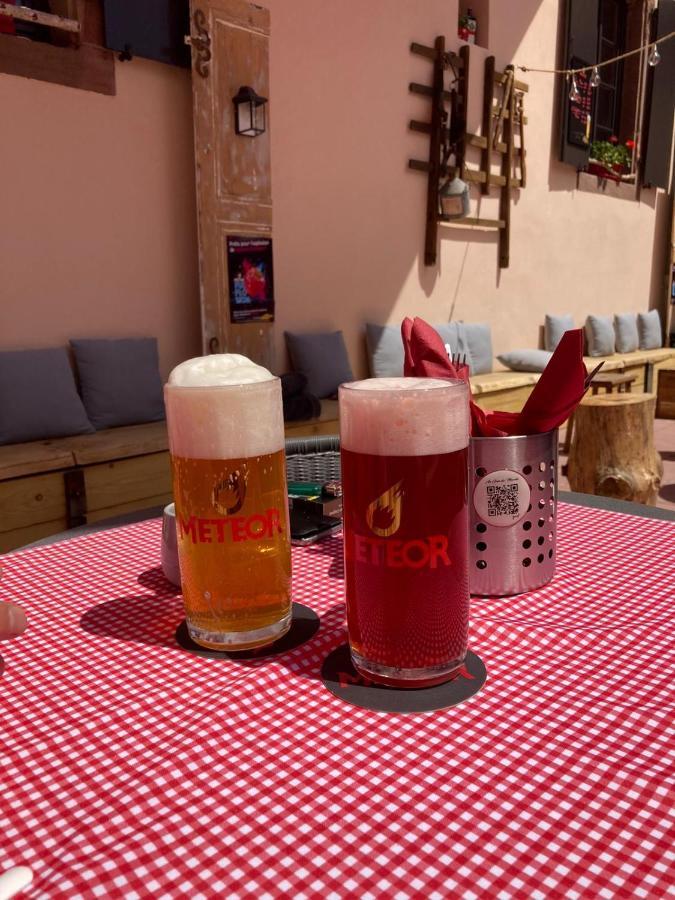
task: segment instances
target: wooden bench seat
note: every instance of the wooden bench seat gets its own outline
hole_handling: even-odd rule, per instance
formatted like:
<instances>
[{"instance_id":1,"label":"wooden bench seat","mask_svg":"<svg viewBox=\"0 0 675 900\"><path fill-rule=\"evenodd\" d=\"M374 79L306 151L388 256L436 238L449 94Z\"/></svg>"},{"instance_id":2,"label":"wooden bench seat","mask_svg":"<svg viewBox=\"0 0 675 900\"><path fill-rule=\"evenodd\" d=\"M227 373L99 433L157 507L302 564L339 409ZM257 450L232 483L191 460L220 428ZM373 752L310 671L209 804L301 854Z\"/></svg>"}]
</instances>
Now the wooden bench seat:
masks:
<instances>
[{"instance_id":1,"label":"wooden bench seat","mask_svg":"<svg viewBox=\"0 0 675 900\"><path fill-rule=\"evenodd\" d=\"M166 426L164 421L105 430L91 434L0 447L0 551L6 551L65 529L138 509L161 505L171 501L171 481Z\"/></svg>"}]
</instances>

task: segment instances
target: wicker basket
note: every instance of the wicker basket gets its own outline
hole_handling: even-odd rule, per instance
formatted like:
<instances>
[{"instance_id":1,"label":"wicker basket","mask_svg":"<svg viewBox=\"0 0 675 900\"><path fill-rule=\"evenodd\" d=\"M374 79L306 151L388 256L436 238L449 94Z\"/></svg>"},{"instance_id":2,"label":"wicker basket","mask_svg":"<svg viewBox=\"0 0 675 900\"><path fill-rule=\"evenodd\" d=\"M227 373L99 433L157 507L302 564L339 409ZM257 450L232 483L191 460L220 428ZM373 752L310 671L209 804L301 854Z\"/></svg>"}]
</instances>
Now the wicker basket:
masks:
<instances>
[{"instance_id":1,"label":"wicker basket","mask_svg":"<svg viewBox=\"0 0 675 900\"><path fill-rule=\"evenodd\" d=\"M287 440L285 444L287 477L289 481L300 482L325 482L335 480L339 481L341 476L340 461L340 443L339 436L330 435Z\"/></svg>"}]
</instances>

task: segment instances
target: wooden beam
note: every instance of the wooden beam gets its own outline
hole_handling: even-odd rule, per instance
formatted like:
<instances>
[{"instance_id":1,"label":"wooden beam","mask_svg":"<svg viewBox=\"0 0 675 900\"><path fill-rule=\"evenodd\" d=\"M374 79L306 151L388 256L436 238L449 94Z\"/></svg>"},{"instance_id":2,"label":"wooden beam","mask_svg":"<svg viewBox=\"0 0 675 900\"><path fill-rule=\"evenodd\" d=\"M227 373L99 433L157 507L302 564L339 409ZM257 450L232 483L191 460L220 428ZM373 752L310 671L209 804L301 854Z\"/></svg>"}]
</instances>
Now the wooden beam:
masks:
<instances>
[{"instance_id":1,"label":"wooden beam","mask_svg":"<svg viewBox=\"0 0 675 900\"><path fill-rule=\"evenodd\" d=\"M505 84L507 79L507 73L499 72L495 71L493 76L494 78L494 82L501 85ZM529 85L523 82L515 80L513 82L515 89L524 92L529 92Z\"/></svg>"},{"instance_id":2,"label":"wooden beam","mask_svg":"<svg viewBox=\"0 0 675 900\"><path fill-rule=\"evenodd\" d=\"M31 22L53 28L73 33L80 33L80 23L76 20L66 18L49 13L42 12L23 6L16 6L4 2L0 2L0 15L7 16L14 19Z\"/></svg>"},{"instance_id":3,"label":"wooden beam","mask_svg":"<svg viewBox=\"0 0 675 900\"><path fill-rule=\"evenodd\" d=\"M424 261L427 266L435 266L437 259L437 233L439 205L441 134L444 105L443 95L444 91L443 84L444 73L443 56L445 49L445 38L441 35L436 38L434 46L435 51L431 119L431 132L429 144L429 171L428 175L425 244Z\"/></svg>"},{"instance_id":4,"label":"wooden beam","mask_svg":"<svg viewBox=\"0 0 675 900\"><path fill-rule=\"evenodd\" d=\"M498 116L500 111L499 110L499 106L495 106L492 111L493 116ZM503 119L508 119L510 115L510 110L505 110L502 116ZM526 124L528 123L528 118L525 116L523 116L523 123Z\"/></svg>"},{"instance_id":5,"label":"wooden beam","mask_svg":"<svg viewBox=\"0 0 675 900\"><path fill-rule=\"evenodd\" d=\"M491 149L494 143L497 148L506 146L500 142L495 143L493 133L493 119L492 115L494 88L495 56L490 56L485 59L482 129L483 133L481 148L481 169L489 175L491 167ZM489 178L487 178L480 191L484 195L489 194Z\"/></svg>"},{"instance_id":6,"label":"wooden beam","mask_svg":"<svg viewBox=\"0 0 675 900\"><path fill-rule=\"evenodd\" d=\"M416 83L410 83L409 88L410 92L416 94L428 97L433 97L433 88L427 85ZM450 100L452 96L451 91L443 90L443 100Z\"/></svg>"},{"instance_id":7,"label":"wooden beam","mask_svg":"<svg viewBox=\"0 0 675 900\"><path fill-rule=\"evenodd\" d=\"M501 229L505 227L505 222L500 219L491 219L470 217L467 217L455 220L446 220L441 218L438 223L443 226L480 228L489 229Z\"/></svg>"},{"instance_id":8,"label":"wooden beam","mask_svg":"<svg viewBox=\"0 0 675 900\"><path fill-rule=\"evenodd\" d=\"M429 47L413 41L410 46L410 52L423 56L431 60L435 60L437 51L435 47ZM444 50L444 55L452 60L452 64L459 69L463 66L463 62L459 56L452 52L445 54Z\"/></svg>"},{"instance_id":9,"label":"wooden beam","mask_svg":"<svg viewBox=\"0 0 675 900\"><path fill-rule=\"evenodd\" d=\"M114 56L110 50L84 43L77 48L53 46L42 42L20 39L13 35L0 34L0 72L92 91L108 95L115 95L115 79Z\"/></svg>"},{"instance_id":10,"label":"wooden beam","mask_svg":"<svg viewBox=\"0 0 675 900\"><path fill-rule=\"evenodd\" d=\"M411 120L409 123L410 130L426 134L431 134L431 123L423 122L416 120Z\"/></svg>"},{"instance_id":11,"label":"wooden beam","mask_svg":"<svg viewBox=\"0 0 675 900\"><path fill-rule=\"evenodd\" d=\"M464 44L460 50L460 56L463 64L462 69L458 77L457 96L460 101L454 111L458 114L459 120L457 129L452 129L456 137L456 153L455 160L460 170L460 178L464 177L466 170L466 135L468 115L469 80L470 64L470 44Z\"/></svg>"},{"instance_id":12,"label":"wooden beam","mask_svg":"<svg viewBox=\"0 0 675 900\"><path fill-rule=\"evenodd\" d=\"M499 231L499 268L508 268L509 264L510 244L511 189L513 162L513 138L514 130L513 126L515 115L515 91L511 88L508 98L508 115L504 117L503 136L507 145L507 153L502 155L502 176L505 182L501 192L500 201L500 217L505 223L505 227ZM513 66L510 71L513 79Z\"/></svg>"}]
</instances>

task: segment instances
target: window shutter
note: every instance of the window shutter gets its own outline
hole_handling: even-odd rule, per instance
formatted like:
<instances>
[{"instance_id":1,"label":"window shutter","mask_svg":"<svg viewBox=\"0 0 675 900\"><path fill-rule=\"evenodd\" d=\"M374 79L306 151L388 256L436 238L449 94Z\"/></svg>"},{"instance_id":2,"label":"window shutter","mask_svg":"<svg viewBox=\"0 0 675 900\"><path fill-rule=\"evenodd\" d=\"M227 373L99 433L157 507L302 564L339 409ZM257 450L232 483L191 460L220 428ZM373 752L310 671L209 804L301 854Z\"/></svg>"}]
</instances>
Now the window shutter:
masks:
<instances>
[{"instance_id":1,"label":"window shutter","mask_svg":"<svg viewBox=\"0 0 675 900\"><path fill-rule=\"evenodd\" d=\"M671 146L673 130L673 113L675 106L675 39L659 44L660 63L651 70L651 95L647 117L646 142L643 183L668 189L670 170ZM660 0L657 12L657 25L654 37L660 37L675 30L675 0Z\"/></svg>"},{"instance_id":2,"label":"window shutter","mask_svg":"<svg viewBox=\"0 0 675 900\"><path fill-rule=\"evenodd\" d=\"M566 33L565 50L562 62L562 68L577 67L594 64L596 60L598 37L599 0L566 0ZM580 138L580 134L585 132L585 124L579 117L584 114L582 110L573 107L569 98L570 86L565 78L561 76L561 111L560 134L561 139L560 160L577 168L584 167L588 159L588 148ZM588 78L579 79L578 86L583 99L589 89Z\"/></svg>"}]
</instances>

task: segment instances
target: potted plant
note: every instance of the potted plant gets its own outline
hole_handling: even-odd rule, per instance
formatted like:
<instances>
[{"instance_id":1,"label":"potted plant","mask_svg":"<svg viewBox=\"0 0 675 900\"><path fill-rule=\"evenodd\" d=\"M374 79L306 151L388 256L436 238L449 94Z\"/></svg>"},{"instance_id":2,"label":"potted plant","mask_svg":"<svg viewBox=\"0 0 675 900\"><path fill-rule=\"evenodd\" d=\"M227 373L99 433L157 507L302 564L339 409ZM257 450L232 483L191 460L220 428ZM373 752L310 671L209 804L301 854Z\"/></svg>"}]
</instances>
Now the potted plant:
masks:
<instances>
[{"instance_id":1,"label":"potted plant","mask_svg":"<svg viewBox=\"0 0 675 900\"><path fill-rule=\"evenodd\" d=\"M617 136L613 136L607 141L593 141L590 148L590 156L587 167L588 172L602 178L620 181L623 174L630 170L632 158L632 153L635 147L635 142L631 140L626 141L625 144L620 144Z\"/></svg>"}]
</instances>

